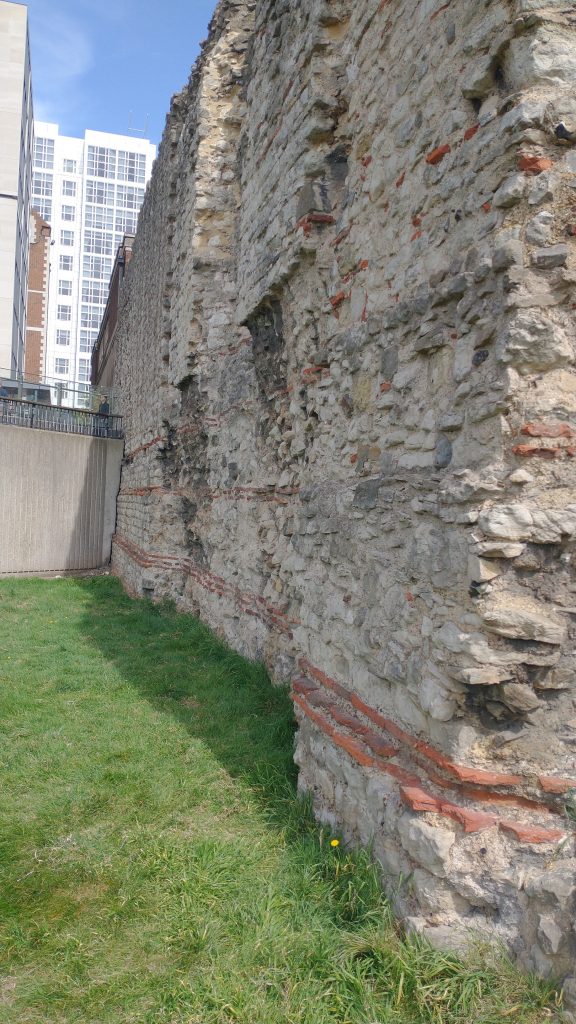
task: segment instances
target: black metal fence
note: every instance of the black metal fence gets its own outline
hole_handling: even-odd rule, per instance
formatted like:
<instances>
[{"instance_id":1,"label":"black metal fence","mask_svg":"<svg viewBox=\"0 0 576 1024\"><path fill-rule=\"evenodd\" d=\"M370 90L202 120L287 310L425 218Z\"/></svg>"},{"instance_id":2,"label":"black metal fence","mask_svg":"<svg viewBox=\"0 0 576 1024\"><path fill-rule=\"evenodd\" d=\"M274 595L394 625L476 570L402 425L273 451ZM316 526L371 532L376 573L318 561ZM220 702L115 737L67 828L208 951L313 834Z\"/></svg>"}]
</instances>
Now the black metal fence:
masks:
<instances>
[{"instance_id":1,"label":"black metal fence","mask_svg":"<svg viewBox=\"0 0 576 1024\"><path fill-rule=\"evenodd\" d=\"M123 438L122 416L93 412L85 410L61 407L4 397L0 396L0 424L4 424L105 438Z\"/></svg>"},{"instance_id":2,"label":"black metal fence","mask_svg":"<svg viewBox=\"0 0 576 1024\"><path fill-rule=\"evenodd\" d=\"M96 386L87 383L42 375L18 373L0 367L0 397L16 400L94 412L100 412L103 405L105 406L104 413L115 415L119 409L117 388Z\"/></svg>"}]
</instances>

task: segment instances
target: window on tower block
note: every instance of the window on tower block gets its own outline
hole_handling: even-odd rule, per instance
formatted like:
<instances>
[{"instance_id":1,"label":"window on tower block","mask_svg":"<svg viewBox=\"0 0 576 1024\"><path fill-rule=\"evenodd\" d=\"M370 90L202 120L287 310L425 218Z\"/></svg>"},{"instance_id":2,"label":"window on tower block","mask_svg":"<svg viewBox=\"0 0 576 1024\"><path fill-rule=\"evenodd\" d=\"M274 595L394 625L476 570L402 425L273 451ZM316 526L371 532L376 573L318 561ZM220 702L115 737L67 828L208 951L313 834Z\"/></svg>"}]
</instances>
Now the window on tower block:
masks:
<instances>
[{"instance_id":1,"label":"window on tower block","mask_svg":"<svg viewBox=\"0 0 576 1024\"><path fill-rule=\"evenodd\" d=\"M89 328L96 330L99 328L102 317L102 310L98 307L92 307L85 305L81 305L81 317L80 322L82 328Z\"/></svg>"},{"instance_id":2,"label":"window on tower block","mask_svg":"<svg viewBox=\"0 0 576 1024\"><path fill-rule=\"evenodd\" d=\"M103 206L87 205L85 209L85 216L84 223L87 228L107 228L111 229L113 226L113 210Z\"/></svg>"},{"instance_id":3,"label":"window on tower block","mask_svg":"<svg viewBox=\"0 0 576 1024\"><path fill-rule=\"evenodd\" d=\"M87 174L94 177L103 178L116 178L116 150L103 147L88 146L87 169Z\"/></svg>"},{"instance_id":4,"label":"window on tower block","mask_svg":"<svg viewBox=\"0 0 576 1024\"><path fill-rule=\"evenodd\" d=\"M106 255L112 255L113 249L113 237L112 233L105 232L97 230L86 230L84 238L84 252L88 254L90 253Z\"/></svg>"},{"instance_id":5,"label":"window on tower block","mask_svg":"<svg viewBox=\"0 0 576 1024\"><path fill-rule=\"evenodd\" d=\"M102 181L92 181L88 180L86 183L86 202L101 205L113 205L114 201L115 186Z\"/></svg>"},{"instance_id":6,"label":"window on tower block","mask_svg":"<svg viewBox=\"0 0 576 1024\"><path fill-rule=\"evenodd\" d=\"M79 359L78 378L79 382L90 382L91 366L91 361L88 359Z\"/></svg>"},{"instance_id":7,"label":"window on tower block","mask_svg":"<svg viewBox=\"0 0 576 1024\"><path fill-rule=\"evenodd\" d=\"M80 337L79 348L80 352L91 352L97 336L97 332L88 330L80 330Z\"/></svg>"},{"instance_id":8,"label":"window on tower block","mask_svg":"<svg viewBox=\"0 0 576 1024\"><path fill-rule=\"evenodd\" d=\"M53 174L37 171L33 173L32 186L32 191L34 196L44 197L53 195Z\"/></svg>"},{"instance_id":9,"label":"window on tower block","mask_svg":"<svg viewBox=\"0 0 576 1024\"><path fill-rule=\"evenodd\" d=\"M91 255L83 255L83 277L92 278L109 281L112 268L112 260L103 256Z\"/></svg>"},{"instance_id":10,"label":"window on tower block","mask_svg":"<svg viewBox=\"0 0 576 1024\"><path fill-rule=\"evenodd\" d=\"M42 199L34 197L32 199L32 206L40 215L45 221L50 222L52 213L52 203L50 199Z\"/></svg>"},{"instance_id":11,"label":"window on tower block","mask_svg":"<svg viewBox=\"0 0 576 1024\"><path fill-rule=\"evenodd\" d=\"M120 180L140 183L144 183L145 179L146 160L144 155L127 151L118 151L118 172L117 176Z\"/></svg>"},{"instance_id":12,"label":"window on tower block","mask_svg":"<svg viewBox=\"0 0 576 1024\"><path fill-rule=\"evenodd\" d=\"M41 168L53 169L54 165L54 139L36 138L34 145L34 165Z\"/></svg>"}]
</instances>

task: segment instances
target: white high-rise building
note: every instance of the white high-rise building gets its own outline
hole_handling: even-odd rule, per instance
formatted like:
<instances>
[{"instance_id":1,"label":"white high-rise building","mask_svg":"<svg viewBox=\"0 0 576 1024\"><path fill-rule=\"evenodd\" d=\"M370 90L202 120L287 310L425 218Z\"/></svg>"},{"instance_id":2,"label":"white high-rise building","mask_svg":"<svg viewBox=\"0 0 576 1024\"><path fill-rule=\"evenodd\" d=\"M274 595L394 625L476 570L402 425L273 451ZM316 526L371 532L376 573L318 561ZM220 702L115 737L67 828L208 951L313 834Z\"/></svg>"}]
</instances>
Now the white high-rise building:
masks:
<instances>
[{"instance_id":1,"label":"white high-rise building","mask_svg":"<svg viewBox=\"0 0 576 1024\"><path fill-rule=\"evenodd\" d=\"M67 381L79 381L87 388L90 378L91 353L106 304L109 281L116 251L124 235L135 233L137 219L157 148L147 140L88 130L81 139L60 135L58 125L36 121L35 128L32 192L32 205L52 226L52 240L47 335L44 374Z\"/></svg>"},{"instance_id":2,"label":"white high-rise building","mask_svg":"<svg viewBox=\"0 0 576 1024\"><path fill-rule=\"evenodd\" d=\"M31 158L33 125L31 77L27 21L27 9L24 5L0 0L0 370L13 374L22 370L24 352L29 251Z\"/></svg>"}]
</instances>

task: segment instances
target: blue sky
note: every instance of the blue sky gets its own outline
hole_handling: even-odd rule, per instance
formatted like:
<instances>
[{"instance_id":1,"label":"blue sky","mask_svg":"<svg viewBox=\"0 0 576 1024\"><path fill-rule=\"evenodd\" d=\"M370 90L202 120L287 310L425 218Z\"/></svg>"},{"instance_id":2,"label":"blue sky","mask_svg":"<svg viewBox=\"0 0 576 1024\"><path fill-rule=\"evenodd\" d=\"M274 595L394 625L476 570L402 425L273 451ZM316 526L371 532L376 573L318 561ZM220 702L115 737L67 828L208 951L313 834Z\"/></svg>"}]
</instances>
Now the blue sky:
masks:
<instances>
[{"instance_id":1,"label":"blue sky","mask_svg":"<svg viewBox=\"0 0 576 1024\"><path fill-rule=\"evenodd\" d=\"M147 138L159 143L171 95L185 84L216 5L216 0L28 0L35 115L37 119L57 122L63 134L81 136L86 128L125 134L131 122L134 129L143 129L148 122Z\"/></svg>"}]
</instances>

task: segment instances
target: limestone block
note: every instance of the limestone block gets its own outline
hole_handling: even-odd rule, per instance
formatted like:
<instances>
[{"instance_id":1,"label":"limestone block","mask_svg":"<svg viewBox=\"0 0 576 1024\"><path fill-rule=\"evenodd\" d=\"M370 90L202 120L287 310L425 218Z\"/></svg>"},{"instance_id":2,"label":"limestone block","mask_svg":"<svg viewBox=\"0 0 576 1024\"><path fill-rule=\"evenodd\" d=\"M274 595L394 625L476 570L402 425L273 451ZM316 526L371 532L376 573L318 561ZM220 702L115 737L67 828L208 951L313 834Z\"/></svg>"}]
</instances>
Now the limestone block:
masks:
<instances>
[{"instance_id":1,"label":"limestone block","mask_svg":"<svg viewBox=\"0 0 576 1024\"><path fill-rule=\"evenodd\" d=\"M557 185L557 175L545 172L534 178L529 190L528 197L529 204L533 206L538 205L543 202L553 201L555 189Z\"/></svg>"},{"instance_id":2,"label":"limestone block","mask_svg":"<svg viewBox=\"0 0 576 1024\"><path fill-rule=\"evenodd\" d=\"M559 244L539 249L532 253L532 263L539 269L549 269L566 265L569 253L567 244Z\"/></svg>"},{"instance_id":3,"label":"limestone block","mask_svg":"<svg viewBox=\"0 0 576 1024\"><path fill-rule=\"evenodd\" d=\"M546 613L539 604L528 596L513 596L509 594L500 594L485 605L481 612L486 628L490 631L502 636L512 637L517 639L532 640L547 644L562 644L566 634L565 623Z\"/></svg>"},{"instance_id":4,"label":"limestone block","mask_svg":"<svg viewBox=\"0 0 576 1024\"><path fill-rule=\"evenodd\" d=\"M573 859L562 864L557 864L551 867L546 872L531 871L523 886L528 895L536 897L548 905L560 905L566 907L570 906L570 902L576 896L576 861Z\"/></svg>"},{"instance_id":5,"label":"limestone block","mask_svg":"<svg viewBox=\"0 0 576 1024\"><path fill-rule=\"evenodd\" d=\"M525 548L523 544L501 541L476 542L475 549L478 555L484 556L484 558L501 558L512 559L521 555Z\"/></svg>"},{"instance_id":6,"label":"limestone block","mask_svg":"<svg viewBox=\"0 0 576 1024\"><path fill-rule=\"evenodd\" d=\"M548 210L543 210L534 217L529 222L526 229L526 239L530 244L543 246L548 242L551 236L554 220L554 216L552 212ZM537 260L533 257L535 264L542 266L542 263L538 264Z\"/></svg>"},{"instance_id":7,"label":"limestone block","mask_svg":"<svg viewBox=\"0 0 576 1024\"><path fill-rule=\"evenodd\" d=\"M511 364L521 373L552 369L566 364L574 358L573 346L565 330L561 325L537 312L530 310L517 312L507 331L500 340L497 349L499 359L506 364Z\"/></svg>"},{"instance_id":8,"label":"limestone block","mask_svg":"<svg viewBox=\"0 0 576 1024\"><path fill-rule=\"evenodd\" d=\"M525 176L521 174L516 174L505 180L499 187L495 193L493 201L494 206L501 208L509 208L515 205L521 201L526 191L527 183Z\"/></svg>"},{"instance_id":9,"label":"limestone block","mask_svg":"<svg viewBox=\"0 0 576 1024\"><path fill-rule=\"evenodd\" d=\"M496 537L511 541L529 539L533 522L533 516L531 511L527 506L520 504L495 506L480 514L478 523L483 532L489 537ZM521 553L514 548L514 553Z\"/></svg>"},{"instance_id":10,"label":"limestone block","mask_svg":"<svg viewBox=\"0 0 576 1024\"><path fill-rule=\"evenodd\" d=\"M432 946L440 951L451 952L462 958L469 957L475 946L482 938L486 938L486 932L479 927L479 923L475 921L475 927L468 927L464 924L454 925L426 925L421 929L421 934Z\"/></svg>"},{"instance_id":11,"label":"limestone block","mask_svg":"<svg viewBox=\"0 0 576 1024\"><path fill-rule=\"evenodd\" d=\"M565 940L565 934L558 925L554 917L549 914L545 915L540 915L538 926L538 939L545 953L554 955L558 953Z\"/></svg>"},{"instance_id":12,"label":"limestone block","mask_svg":"<svg viewBox=\"0 0 576 1024\"><path fill-rule=\"evenodd\" d=\"M410 815L403 815L398 822L398 829L402 844L412 859L418 864L436 876L441 877L445 876L449 867L450 852L455 840L454 833L447 829L438 828Z\"/></svg>"},{"instance_id":13,"label":"limestone block","mask_svg":"<svg viewBox=\"0 0 576 1024\"><path fill-rule=\"evenodd\" d=\"M576 977L572 977L567 979L564 983L562 990L564 1005L568 1013L566 1015L568 1019L567 1024L573 1024L576 1020L576 1013L568 1012L572 1010L576 1011Z\"/></svg>"},{"instance_id":14,"label":"limestone block","mask_svg":"<svg viewBox=\"0 0 576 1024\"><path fill-rule=\"evenodd\" d=\"M431 914L441 914L451 919L458 915L463 915L469 912L470 906L466 900L457 893L446 883L430 872L417 867L413 873L413 880L418 893L423 910Z\"/></svg>"},{"instance_id":15,"label":"limestone block","mask_svg":"<svg viewBox=\"0 0 576 1024\"><path fill-rule=\"evenodd\" d=\"M424 710L428 712L432 718L442 721L449 721L454 715L458 707L458 703L445 684L444 686L439 679L429 674L423 676L419 692L420 702Z\"/></svg>"},{"instance_id":16,"label":"limestone block","mask_svg":"<svg viewBox=\"0 0 576 1024\"><path fill-rule=\"evenodd\" d=\"M471 582L478 582L482 583L487 582L501 575L502 569L497 563L481 558L476 554L470 553L468 559L468 577Z\"/></svg>"},{"instance_id":17,"label":"limestone block","mask_svg":"<svg viewBox=\"0 0 576 1024\"><path fill-rule=\"evenodd\" d=\"M543 84L556 86L571 83L576 80L576 53L571 33L560 26L540 25L535 33L527 32L511 40L506 58L505 71L510 90L516 91L539 84Z\"/></svg>"},{"instance_id":18,"label":"limestone block","mask_svg":"<svg viewBox=\"0 0 576 1024\"><path fill-rule=\"evenodd\" d=\"M513 712L521 715L530 713L540 707L540 701L533 691L527 686L513 682L507 682L494 686L491 692L491 698L503 704Z\"/></svg>"}]
</instances>

